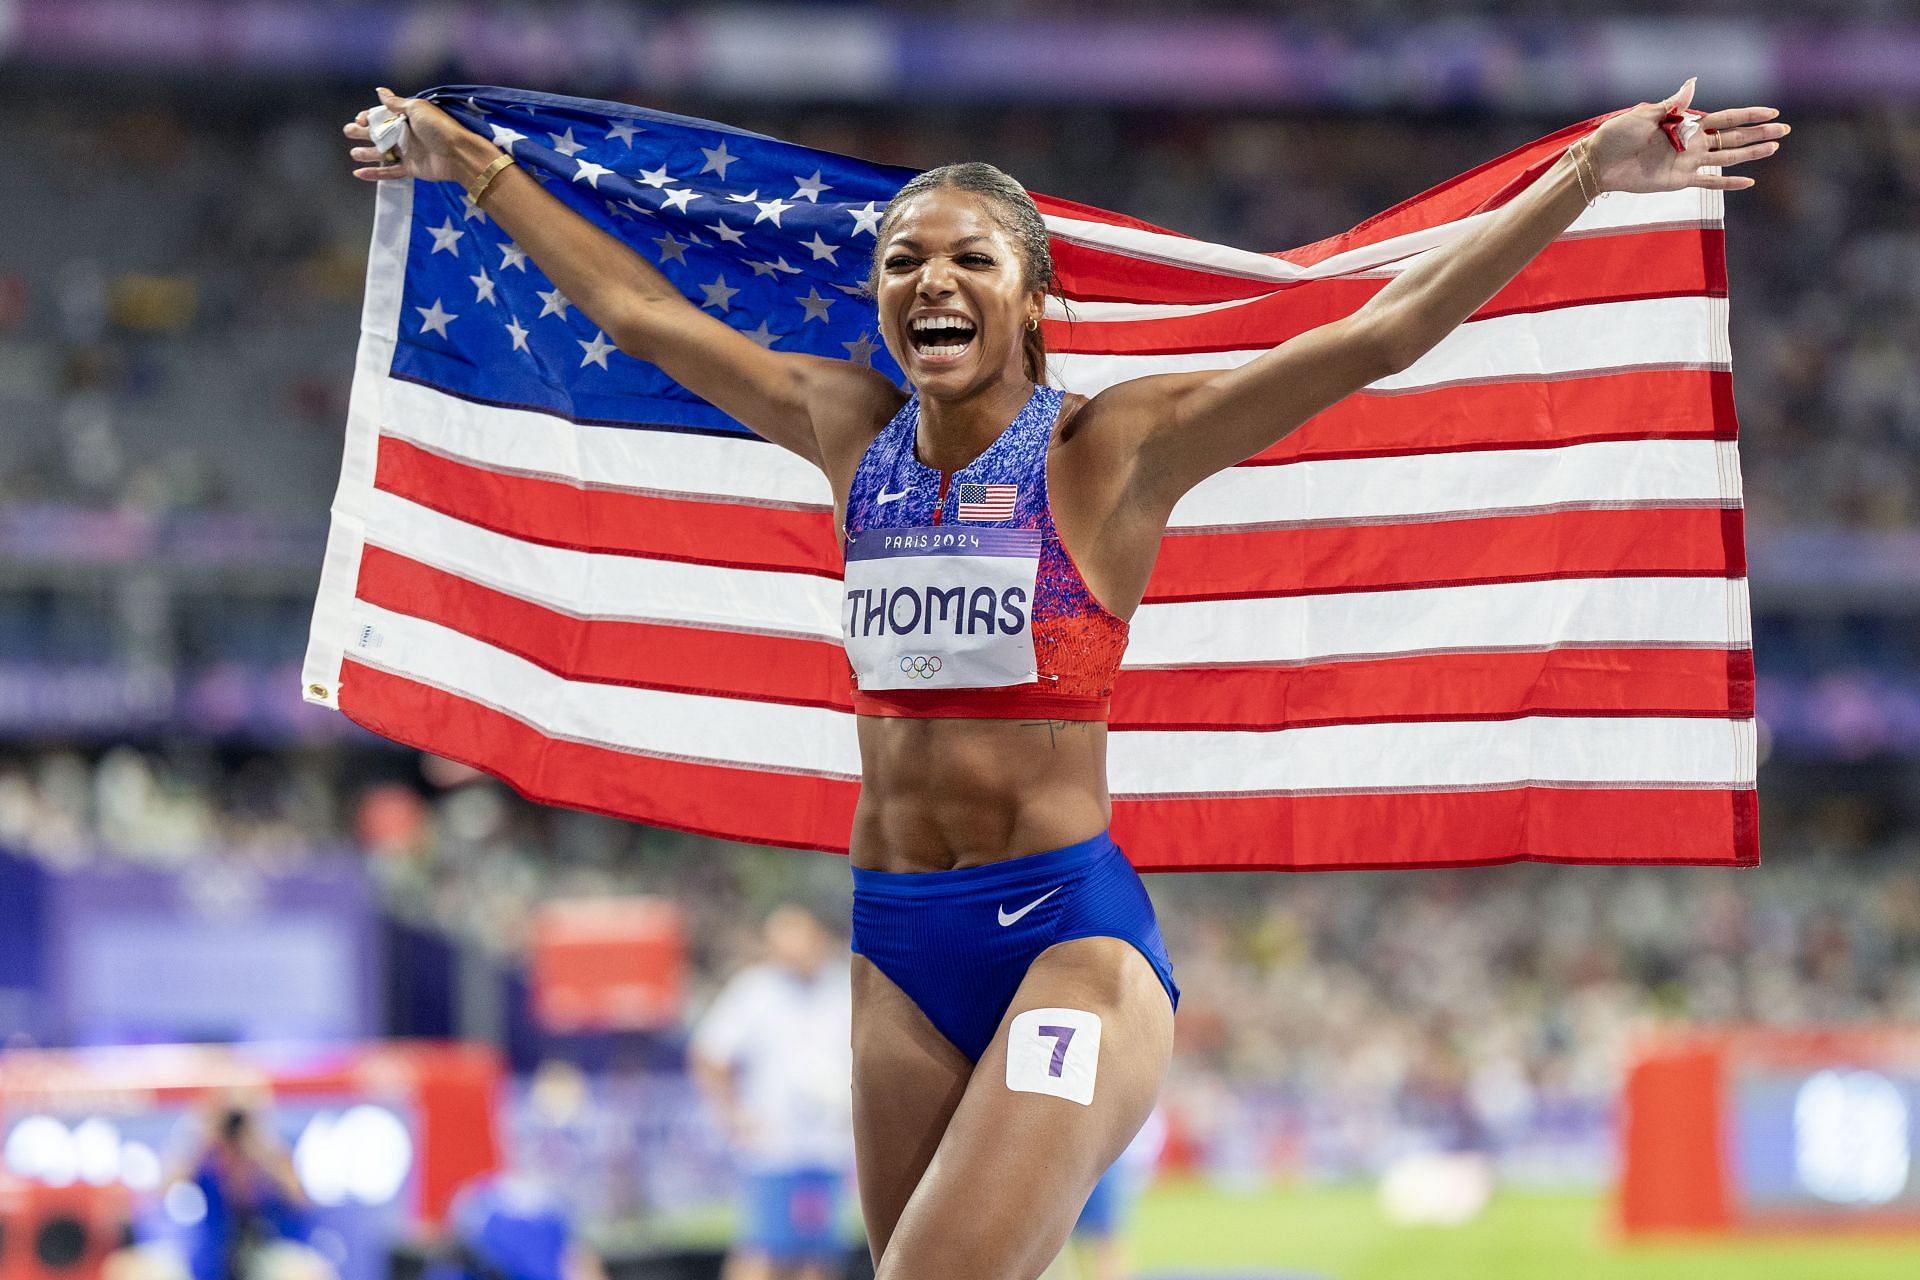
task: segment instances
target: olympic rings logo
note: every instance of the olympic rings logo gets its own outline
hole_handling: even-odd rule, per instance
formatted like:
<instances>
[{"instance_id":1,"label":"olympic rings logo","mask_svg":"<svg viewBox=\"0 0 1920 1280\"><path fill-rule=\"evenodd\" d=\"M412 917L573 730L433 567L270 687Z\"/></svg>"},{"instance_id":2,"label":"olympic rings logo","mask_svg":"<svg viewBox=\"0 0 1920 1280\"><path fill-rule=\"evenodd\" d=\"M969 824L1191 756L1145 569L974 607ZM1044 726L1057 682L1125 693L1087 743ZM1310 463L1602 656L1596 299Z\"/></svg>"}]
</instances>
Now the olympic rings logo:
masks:
<instances>
[{"instance_id":1,"label":"olympic rings logo","mask_svg":"<svg viewBox=\"0 0 1920 1280\"><path fill-rule=\"evenodd\" d=\"M907 655L900 659L900 670L912 679L930 679L942 669L942 659L936 655Z\"/></svg>"}]
</instances>

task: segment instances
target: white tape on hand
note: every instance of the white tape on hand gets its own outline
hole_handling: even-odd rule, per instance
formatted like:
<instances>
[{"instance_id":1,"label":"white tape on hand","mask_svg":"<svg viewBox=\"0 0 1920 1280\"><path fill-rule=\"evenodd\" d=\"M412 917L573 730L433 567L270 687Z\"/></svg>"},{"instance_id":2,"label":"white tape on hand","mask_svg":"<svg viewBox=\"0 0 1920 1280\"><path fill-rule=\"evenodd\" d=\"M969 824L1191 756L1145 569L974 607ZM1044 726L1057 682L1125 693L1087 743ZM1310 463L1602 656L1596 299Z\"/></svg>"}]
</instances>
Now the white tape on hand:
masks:
<instances>
[{"instance_id":1,"label":"white tape on hand","mask_svg":"<svg viewBox=\"0 0 1920 1280\"><path fill-rule=\"evenodd\" d=\"M1090 1106L1094 1095L1101 1035L1101 1018L1092 1012L1065 1008L1043 1008L1025 1011L1014 1017L1009 1030L1006 1083L1011 1091L1047 1094Z\"/></svg>"},{"instance_id":2,"label":"white tape on hand","mask_svg":"<svg viewBox=\"0 0 1920 1280\"><path fill-rule=\"evenodd\" d=\"M382 151L390 164L405 157L410 130L405 116L393 112L384 106L374 106L368 112L368 126L371 144Z\"/></svg>"}]
</instances>

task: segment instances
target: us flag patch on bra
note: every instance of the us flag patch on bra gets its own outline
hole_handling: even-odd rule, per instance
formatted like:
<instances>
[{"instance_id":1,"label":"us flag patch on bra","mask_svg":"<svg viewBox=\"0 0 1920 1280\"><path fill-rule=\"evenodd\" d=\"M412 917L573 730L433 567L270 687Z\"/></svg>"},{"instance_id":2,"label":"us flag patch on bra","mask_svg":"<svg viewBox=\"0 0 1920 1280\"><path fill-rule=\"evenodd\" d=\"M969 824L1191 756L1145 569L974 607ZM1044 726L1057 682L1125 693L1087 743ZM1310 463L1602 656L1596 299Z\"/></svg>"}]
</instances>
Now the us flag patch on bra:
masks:
<instances>
[{"instance_id":1,"label":"us flag patch on bra","mask_svg":"<svg viewBox=\"0 0 1920 1280\"><path fill-rule=\"evenodd\" d=\"M1018 485L1004 484L963 483L957 486L958 519L962 521L1003 521L1012 517L1017 497Z\"/></svg>"}]
</instances>

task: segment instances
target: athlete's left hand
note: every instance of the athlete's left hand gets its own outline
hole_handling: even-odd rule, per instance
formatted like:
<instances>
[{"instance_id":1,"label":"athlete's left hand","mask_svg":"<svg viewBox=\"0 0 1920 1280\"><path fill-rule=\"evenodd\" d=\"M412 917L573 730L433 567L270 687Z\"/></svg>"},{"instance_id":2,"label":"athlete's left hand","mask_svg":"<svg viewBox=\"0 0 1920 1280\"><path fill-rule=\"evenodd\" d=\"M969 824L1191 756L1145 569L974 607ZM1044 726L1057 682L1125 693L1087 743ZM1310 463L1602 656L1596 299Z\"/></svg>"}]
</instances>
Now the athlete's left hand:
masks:
<instances>
[{"instance_id":1,"label":"athlete's left hand","mask_svg":"<svg viewBox=\"0 0 1920 1280\"><path fill-rule=\"evenodd\" d=\"M1766 107L1735 108L1704 114L1684 151L1676 151L1660 123L1671 110L1686 110L1692 101L1696 78L1690 78L1675 95L1661 102L1644 103L1607 120L1590 135L1588 157L1602 191L1660 192L1692 187L1725 190L1745 189L1754 185L1753 178L1702 171L1707 168L1722 168L1768 157L1778 150L1791 126L1778 121L1778 109Z\"/></svg>"}]
</instances>

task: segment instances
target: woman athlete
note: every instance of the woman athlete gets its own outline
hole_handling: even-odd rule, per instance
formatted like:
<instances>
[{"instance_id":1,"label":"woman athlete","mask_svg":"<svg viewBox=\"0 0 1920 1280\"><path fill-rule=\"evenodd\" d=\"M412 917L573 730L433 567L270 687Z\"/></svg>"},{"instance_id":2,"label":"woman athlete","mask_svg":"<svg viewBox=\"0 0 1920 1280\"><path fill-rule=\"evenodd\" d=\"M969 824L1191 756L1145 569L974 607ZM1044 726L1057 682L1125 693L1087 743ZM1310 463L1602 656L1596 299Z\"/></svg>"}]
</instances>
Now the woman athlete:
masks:
<instances>
[{"instance_id":1,"label":"woman athlete","mask_svg":"<svg viewBox=\"0 0 1920 1280\"><path fill-rule=\"evenodd\" d=\"M1409 366L1497 293L1605 190L1744 189L1752 179L1704 172L1766 157L1789 130L1767 107L1709 113L1683 151L1671 144L1660 121L1692 100L1692 80L1672 98L1613 116L1483 224L1408 268L1354 314L1302 334L1236 370L1144 376L1088 398L1045 388L1040 322L1051 276L1046 230L1025 190L989 165L955 165L917 177L892 200L880 225L871 277L883 339L913 388L911 396L861 364L768 350L695 306L638 255L566 208L516 165L495 172L485 209L611 340L826 474L847 553L843 625L854 674L863 783L850 837L854 900L854 1097L858 1185L881 1280L978 1280L1038 1276L1061 1248L1090 1189L1148 1116L1169 1061L1177 992L1141 881L1107 836L1106 695L1175 501L1203 479L1258 453L1346 395ZM356 178L475 182L502 153L431 104L379 91L383 106L408 118L412 142L398 163L368 144L352 147ZM371 141L365 111L344 132L359 144Z\"/></svg>"}]
</instances>

